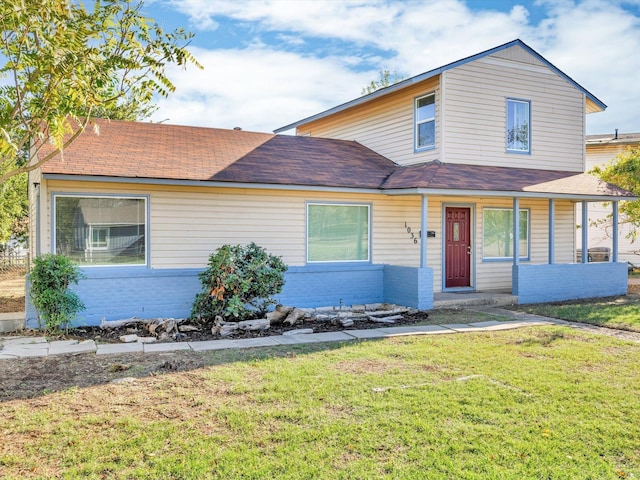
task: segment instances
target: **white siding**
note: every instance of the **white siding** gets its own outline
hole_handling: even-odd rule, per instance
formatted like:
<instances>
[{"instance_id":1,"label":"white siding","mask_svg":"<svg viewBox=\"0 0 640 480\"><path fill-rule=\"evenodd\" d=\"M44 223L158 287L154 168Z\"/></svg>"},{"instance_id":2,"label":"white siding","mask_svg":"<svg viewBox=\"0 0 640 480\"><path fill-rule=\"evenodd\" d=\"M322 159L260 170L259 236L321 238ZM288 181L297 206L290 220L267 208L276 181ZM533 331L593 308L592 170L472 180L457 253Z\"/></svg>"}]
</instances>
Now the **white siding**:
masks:
<instances>
[{"instance_id":1,"label":"white siding","mask_svg":"<svg viewBox=\"0 0 640 480\"><path fill-rule=\"evenodd\" d=\"M441 101L440 94L439 77L435 77L395 93L370 102L365 105L355 107L343 112L298 127L297 134L356 141L402 165L432 161L440 158L440 143ZM435 91L436 113L436 148L414 153L414 104L415 98Z\"/></svg>"},{"instance_id":2,"label":"white siding","mask_svg":"<svg viewBox=\"0 0 640 480\"><path fill-rule=\"evenodd\" d=\"M209 255L224 243L243 244L253 241L280 257L291 266L306 265L306 201L322 201L372 204L372 263L418 267L420 262L420 240L415 244L407 230L409 226L414 233L420 231L421 196L397 196L238 189L49 181L49 192L61 192L150 195L150 251L152 268L199 268L205 266ZM512 261L488 262L482 260L482 213L485 206L512 208L512 199L429 196L427 230L436 231L436 238L427 238L427 265L434 269L434 292L442 289L442 214L446 205L467 205L474 209L473 241L475 286L477 290L510 290ZM521 199L521 207L531 210L531 263L546 263L548 259L548 201ZM574 257L575 224L573 203L566 201L556 201L556 263L572 262ZM43 237L48 240L42 251L51 251L51 220L48 213L43 219ZM51 195L43 195L46 200L46 211L50 212Z\"/></svg>"},{"instance_id":3,"label":"white siding","mask_svg":"<svg viewBox=\"0 0 640 480\"><path fill-rule=\"evenodd\" d=\"M446 101L443 125L444 137L444 162L575 171L583 171L584 161L584 97L582 93L547 67L508 60L491 55L460 66L443 73L443 95ZM530 101L531 121L531 154L506 153L506 98Z\"/></svg>"},{"instance_id":4,"label":"white siding","mask_svg":"<svg viewBox=\"0 0 640 480\"><path fill-rule=\"evenodd\" d=\"M225 243L240 244L254 242L264 247L271 253L281 256L288 265L304 265L306 257L306 201L360 202L372 204L372 262L411 266L419 266L420 246L412 243L405 230L404 223L414 224L419 231L420 197L392 197L380 195L337 194L321 192L292 192L288 191L130 185L103 183L49 182L50 192L110 193L115 194L144 194L150 196L150 248L152 268L180 268L203 267L211 253ZM44 251L51 250L50 217L45 222L47 243ZM50 212L50 196L47 196L48 211Z\"/></svg>"}]
</instances>

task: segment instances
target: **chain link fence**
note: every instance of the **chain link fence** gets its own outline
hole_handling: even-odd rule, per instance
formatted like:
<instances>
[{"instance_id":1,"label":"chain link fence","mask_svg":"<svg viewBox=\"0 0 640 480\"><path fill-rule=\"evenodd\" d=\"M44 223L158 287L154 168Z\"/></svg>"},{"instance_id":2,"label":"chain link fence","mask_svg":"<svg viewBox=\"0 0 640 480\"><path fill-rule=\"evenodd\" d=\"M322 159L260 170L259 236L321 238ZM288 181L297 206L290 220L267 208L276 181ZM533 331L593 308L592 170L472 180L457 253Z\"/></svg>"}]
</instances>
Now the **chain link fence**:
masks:
<instances>
[{"instance_id":1,"label":"chain link fence","mask_svg":"<svg viewBox=\"0 0 640 480\"><path fill-rule=\"evenodd\" d=\"M0 279L12 278L26 275L29 271L30 267L30 257L26 254L6 254L0 253Z\"/></svg>"}]
</instances>

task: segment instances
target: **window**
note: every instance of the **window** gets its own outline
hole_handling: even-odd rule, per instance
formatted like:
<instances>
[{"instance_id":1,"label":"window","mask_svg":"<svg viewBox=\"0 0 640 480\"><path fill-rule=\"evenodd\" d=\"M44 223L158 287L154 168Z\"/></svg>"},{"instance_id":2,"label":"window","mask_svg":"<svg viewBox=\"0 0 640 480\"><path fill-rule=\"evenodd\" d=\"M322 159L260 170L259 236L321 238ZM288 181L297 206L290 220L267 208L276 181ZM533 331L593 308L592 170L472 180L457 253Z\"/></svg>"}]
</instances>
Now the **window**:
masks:
<instances>
[{"instance_id":1,"label":"window","mask_svg":"<svg viewBox=\"0 0 640 480\"><path fill-rule=\"evenodd\" d=\"M513 259L513 209L499 208L485 208L483 211L483 259ZM525 209L521 209L519 219L520 229L519 233L520 237L519 250L521 259L527 259L529 250L529 210Z\"/></svg>"},{"instance_id":2,"label":"window","mask_svg":"<svg viewBox=\"0 0 640 480\"><path fill-rule=\"evenodd\" d=\"M506 136L507 152L530 153L530 103L526 101L507 99L507 119Z\"/></svg>"},{"instance_id":3,"label":"window","mask_svg":"<svg viewBox=\"0 0 640 480\"><path fill-rule=\"evenodd\" d=\"M146 198L126 197L54 195L55 227L54 246L56 253L64 254L81 265L145 265L147 247L146 224Z\"/></svg>"},{"instance_id":4,"label":"window","mask_svg":"<svg viewBox=\"0 0 640 480\"><path fill-rule=\"evenodd\" d=\"M370 234L369 205L331 204L307 203L307 261L312 262L330 262L369 261L369 244Z\"/></svg>"},{"instance_id":5,"label":"window","mask_svg":"<svg viewBox=\"0 0 640 480\"><path fill-rule=\"evenodd\" d=\"M416 150L430 148L435 146L435 94L433 93L416 99L415 110L415 132Z\"/></svg>"},{"instance_id":6,"label":"window","mask_svg":"<svg viewBox=\"0 0 640 480\"><path fill-rule=\"evenodd\" d=\"M108 228L104 227L90 227L91 235L90 233L91 243L91 247L96 249L101 248L108 248L108 244L107 239L109 234L108 232Z\"/></svg>"}]
</instances>

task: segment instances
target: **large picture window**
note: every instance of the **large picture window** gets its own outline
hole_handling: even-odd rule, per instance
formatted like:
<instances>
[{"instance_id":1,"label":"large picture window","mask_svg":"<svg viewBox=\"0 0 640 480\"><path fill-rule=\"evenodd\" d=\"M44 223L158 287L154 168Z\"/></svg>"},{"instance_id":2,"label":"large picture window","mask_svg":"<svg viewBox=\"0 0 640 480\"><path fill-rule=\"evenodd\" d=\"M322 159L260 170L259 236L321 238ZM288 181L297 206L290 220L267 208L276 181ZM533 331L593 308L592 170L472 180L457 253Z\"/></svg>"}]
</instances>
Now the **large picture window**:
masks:
<instances>
[{"instance_id":1,"label":"large picture window","mask_svg":"<svg viewBox=\"0 0 640 480\"><path fill-rule=\"evenodd\" d=\"M370 219L370 205L307 203L307 261L312 262L334 262L369 261Z\"/></svg>"},{"instance_id":2,"label":"large picture window","mask_svg":"<svg viewBox=\"0 0 640 480\"><path fill-rule=\"evenodd\" d=\"M499 208L484 208L483 213L483 259L513 259L513 209ZM527 259L529 250L529 210L521 208L519 216L519 233L520 237L519 250L521 259Z\"/></svg>"},{"instance_id":3,"label":"large picture window","mask_svg":"<svg viewBox=\"0 0 640 480\"><path fill-rule=\"evenodd\" d=\"M435 146L435 95L433 93L416 99L415 110L415 132L416 150L431 148Z\"/></svg>"},{"instance_id":4,"label":"large picture window","mask_svg":"<svg viewBox=\"0 0 640 480\"><path fill-rule=\"evenodd\" d=\"M506 143L508 152L525 153L530 153L530 103L527 101L507 99L507 116Z\"/></svg>"},{"instance_id":5,"label":"large picture window","mask_svg":"<svg viewBox=\"0 0 640 480\"><path fill-rule=\"evenodd\" d=\"M147 238L146 233L146 198L126 197L73 196L57 195L54 198L55 220L55 229L54 244L56 253L64 254L81 265L146 265Z\"/></svg>"}]
</instances>

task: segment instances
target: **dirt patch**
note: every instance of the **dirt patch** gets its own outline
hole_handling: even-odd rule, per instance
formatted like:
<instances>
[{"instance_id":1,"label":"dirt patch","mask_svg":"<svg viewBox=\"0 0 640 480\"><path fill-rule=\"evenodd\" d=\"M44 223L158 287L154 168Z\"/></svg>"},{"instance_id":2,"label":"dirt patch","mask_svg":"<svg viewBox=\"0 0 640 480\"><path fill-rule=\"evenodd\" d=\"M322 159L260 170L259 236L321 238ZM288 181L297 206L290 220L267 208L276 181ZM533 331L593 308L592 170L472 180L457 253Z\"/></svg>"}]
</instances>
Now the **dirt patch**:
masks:
<instances>
[{"instance_id":1,"label":"dirt patch","mask_svg":"<svg viewBox=\"0 0 640 480\"><path fill-rule=\"evenodd\" d=\"M6 269L0 269L0 313L24 312L25 308L25 269L22 267L13 267Z\"/></svg>"}]
</instances>

